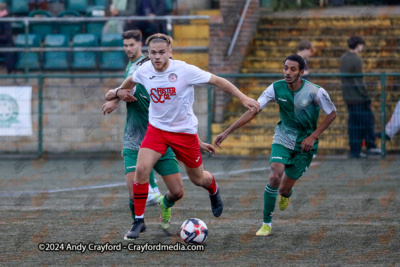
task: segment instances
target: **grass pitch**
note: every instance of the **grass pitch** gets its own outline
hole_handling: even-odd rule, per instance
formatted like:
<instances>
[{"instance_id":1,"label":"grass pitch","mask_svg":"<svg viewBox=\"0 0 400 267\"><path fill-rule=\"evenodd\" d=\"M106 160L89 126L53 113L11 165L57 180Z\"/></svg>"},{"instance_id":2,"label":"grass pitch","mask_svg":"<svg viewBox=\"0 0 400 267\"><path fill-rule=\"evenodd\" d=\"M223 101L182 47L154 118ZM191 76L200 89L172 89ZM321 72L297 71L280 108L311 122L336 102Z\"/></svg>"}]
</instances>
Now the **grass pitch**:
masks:
<instances>
[{"instance_id":1,"label":"grass pitch","mask_svg":"<svg viewBox=\"0 0 400 267\"><path fill-rule=\"evenodd\" d=\"M286 266L290 265L313 266L369 265L400 266L400 239L399 235L400 207L399 203L400 157L390 157L384 160L378 158L362 160L335 159L319 156L313 161L313 165L295 186L290 205L285 211L280 211L276 205L273 221L273 234L268 237L258 237L254 234L262 225L263 197L269 171L268 159L205 158L204 168L213 172L220 186L225 210L220 218L213 217L207 192L195 186L188 180L184 179L185 197L173 207L171 228L164 232L158 225L159 210L157 206L146 207L145 218L147 229L133 244L175 244L181 241L178 230L184 220L194 217L202 219L208 226L209 234L204 251L146 251L142 253L128 250L101 253L96 251L75 252L69 251L39 251L38 243L102 244L106 243L127 245L123 238L131 223L122 160L113 159L51 160L5 160L0 163L1 176L0 209L0 265L11 266L74 266L78 265L101 266L170 266L183 265L206 266ZM159 181L160 191L165 192L166 188L163 182Z\"/></svg>"}]
</instances>

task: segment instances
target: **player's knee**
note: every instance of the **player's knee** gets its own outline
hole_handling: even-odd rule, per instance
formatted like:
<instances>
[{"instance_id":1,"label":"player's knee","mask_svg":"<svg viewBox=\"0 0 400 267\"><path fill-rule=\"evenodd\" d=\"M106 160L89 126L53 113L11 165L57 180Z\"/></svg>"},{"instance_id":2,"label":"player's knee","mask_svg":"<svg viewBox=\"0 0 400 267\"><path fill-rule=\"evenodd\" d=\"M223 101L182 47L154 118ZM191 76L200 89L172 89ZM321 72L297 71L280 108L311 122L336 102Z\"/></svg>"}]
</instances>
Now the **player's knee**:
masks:
<instances>
[{"instance_id":1,"label":"player's knee","mask_svg":"<svg viewBox=\"0 0 400 267\"><path fill-rule=\"evenodd\" d=\"M269 182L268 182L271 186L275 187L279 187L280 186L281 178L278 174L271 174L269 178Z\"/></svg>"},{"instance_id":2,"label":"player's knee","mask_svg":"<svg viewBox=\"0 0 400 267\"><path fill-rule=\"evenodd\" d=\"M171 192L176 200L178 200L182 198L184 194L184 192L183 188L181 189L174 190L174 192Z\"/></svg>"},{"instance_id":3,"label":"player's knee","mask_svg":"<svg viewBox=\"0 0 400 267\"><path fill-rule=\"evenodd\" d=\"M135 181L135 182L144 183L147 181L148 181L148 176L149 178L150 171L148 171L145 167L141 166L137 166L136 170Z\"/></svg>"}]
</instances>

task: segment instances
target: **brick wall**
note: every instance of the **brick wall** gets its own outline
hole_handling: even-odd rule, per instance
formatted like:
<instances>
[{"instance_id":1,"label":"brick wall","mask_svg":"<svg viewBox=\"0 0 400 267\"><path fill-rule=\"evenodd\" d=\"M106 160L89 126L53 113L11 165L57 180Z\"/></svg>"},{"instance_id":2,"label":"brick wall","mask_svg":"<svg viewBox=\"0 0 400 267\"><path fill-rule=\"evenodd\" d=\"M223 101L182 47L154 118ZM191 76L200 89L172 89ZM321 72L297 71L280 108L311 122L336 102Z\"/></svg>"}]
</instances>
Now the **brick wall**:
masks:
<instances>
[{"instance_id":1,"label":"brick wall","mask_svg":"<svg viewBox=\"0 0 400 267\"><path fill-rule=\"evenodd\" d=\"M232 40L242 12L245 6L246 0L221 0L220 2L221 18L213 19L210 23L209 67L210 72L217 74L230 73L239 73L243 61L245 57L251 40L255 32L259 16L259 0L252 0L249 6L234 48L232 53L228 58L227 53ZM214 122L223 122L223 112L225 105L229 98L226 94L219 90L217 90L214 95L216 108L215 109Z\"/></svg>"}]
</instances>

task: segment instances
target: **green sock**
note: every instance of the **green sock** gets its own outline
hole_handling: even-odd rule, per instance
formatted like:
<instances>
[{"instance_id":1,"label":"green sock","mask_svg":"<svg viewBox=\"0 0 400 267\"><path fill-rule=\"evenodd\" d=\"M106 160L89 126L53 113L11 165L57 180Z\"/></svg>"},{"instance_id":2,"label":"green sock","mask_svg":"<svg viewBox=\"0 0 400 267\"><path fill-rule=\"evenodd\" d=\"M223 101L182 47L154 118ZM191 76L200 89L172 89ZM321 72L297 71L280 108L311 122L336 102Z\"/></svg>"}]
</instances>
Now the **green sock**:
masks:
<instances>
[{"instance_id":1,"label":"green sock","mask_svg":"<svg viewBox=\"0 0 400 267\"><path fill-rule=\"evenodd\" d=\"M133 220L135 220L134 205L134 201L130 199L129 200L129 207L131 211L131 215Z\"/></svg>"},{"instance_id":2,"label":"green sock","mask_svg":"<svg viewBox=\"0 0 400 267\"><path fill-rule=\"evenodd\" d=\"M267 184L264 194L264 203L263 218L263 222L266 223L271 223L272 219L272 214L273 214L276 202L278 187L271 187L271 186Z\"/></svg>"},{"instance_id":3,"label":"green sock","mask_svg":"<svg viewBox=\"0 0 400 267\"><path fill-rule=\"evenodd\" d=\"M149 183L152 188L158 187L157 183L155 181L154 171L152 169L149 177Z\"/></svg>"},{"instance_id":4,"label":"green sock","mask_svg":"<svg viewBox=\"0 0 400 267\"><path fill-rule=\"evenodd\" d=\"M291 189L291 190L288 196L287 195L288 198L291 197L292 193L293 193L293 189Z\"/></svg>"},{"instance_id":5,"label":"green sock","mask_svg":"<svg viewBox=\"0 0 400 267\"><path fill-rule=\"evenodd\" d=\"M291 197L292 193L293 193L293 189L291 189L290 193L287 195L280 195L287 198Z\"/></svg>"},{"instance_id":6,"label":"green sock","mask_svg":"<svg viewBox=\"0 0 400 267\"><path fill-rule=\"evenodd\" d=\"M172 207L173 205L174 207L175 202L172 202L168 200L166 194L163 198L163 202L165 207L168 208Z\"/></svg>"}]
</instances>

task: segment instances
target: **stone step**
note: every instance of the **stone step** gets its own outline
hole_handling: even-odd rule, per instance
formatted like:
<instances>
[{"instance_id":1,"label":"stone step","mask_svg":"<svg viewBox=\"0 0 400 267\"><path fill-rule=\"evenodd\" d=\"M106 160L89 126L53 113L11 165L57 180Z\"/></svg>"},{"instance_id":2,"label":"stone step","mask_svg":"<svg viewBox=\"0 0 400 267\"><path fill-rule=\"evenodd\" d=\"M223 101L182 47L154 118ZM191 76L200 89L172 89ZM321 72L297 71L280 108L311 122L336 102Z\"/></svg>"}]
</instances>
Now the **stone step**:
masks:
<instances>
[{"instance_id":1,"label":"stone step","mask_svg":"<svg viewBox=\"0 0 400 267\"><path fill-rule=\"evenodd\" d=\"M221 14L220 9L208 9L204 10L192 10L190 11L190 15L201 16L207 15L210 16L220 16Z\"/></svg>"},{"instance_id":2,"label":"stone step","mask_svg":"<svg viewBox=\"0 0 400 267\"><path fill-rule=\"evenodd\" d=\"M257 35L280 36L278 37L293 36L322 36L320 35L329 36L346 36L346 37L354 35L367 36L377 36L381 37L399 35L400 33L400 26L365 26L345 27L339 28L331 26L321 27L298 27L278 26L276 27L262 26L257 28Z\"/></svg>"},{"instance_id":3,"label":"stone step","mask_svg":"<svg viewBox=\"0 0 400 267\"><path fill-rule=\"evenodd\" d=\"M252 42L252 49L244 61L241 73L277 73L281 77L267 78L252 77L246 78L239 78L235 81L239 89L250 97L257 99L270 84L283 78L283 61L286 56L296 53L299 42L305 39L311 41L315 47L312 57L307 60L311 71L310 81L321 86L327 90L337 109L338 117L319 139L320 143L318 153L344 153L348 151L348 142L347 129L348 111L342 96L341 77L313 77L312 73L339 73L340 56L348 50L347 41L349 36L356 34L363 36L366 43L364 50L360 55L363 59L364 72L373 73L391 73L398 72L400 59L400 17L380 16L329 17L321 16L322 12L310 11L312 17L302 16L294 14L280 18L265 16L260 19L258 28ZM266 154L270 153L273 133L276 124L279 120L279 106L271 103L267 108L267 112L260 112L257 117L230 136L223 144L223 149L218 150L218 154L255 155L261 153ZM371 106L375 116L377 130L381 127L380 122L381 98L381 77L364 77L364 81L370 94ZM389 119L400 96L400 77L387 76L386 85L386 119ZM243 114L242 104L235 98L227 106L227 116L224 123L219 125L212 125L212 133L213 137L225 130ZM319 124L326 117L321 110ZM388 149L396 149L397 143Z\"/></svg>"},{"instance_id":4,"label":"stone step","mask_svg":"<svg viewBox=\"0 0 400 267\"><path fill-rule=\"evenodd\" d=\"M335 81L313 78L311 81L329 91L332 98L340 98L342 93L341 92L342 85L340 81ZM264 83L263 85L260 81L260 84L250 86L247 84L244 85L240 83L237 84L238 88L243 92L250 95L254 98L258 98L264 90L274 82L279 79L272 80L274 81ZM400 85L400 82L394 82L390 84L386 84L386 91L387 99L391 101L392 100L397 98L400 99L400 93L398 89ZM369 92L370 96L374 98L379 98L380 96L381 88L380 84L380 80L376 80L371 82L365 82L366 87Z\"/></svg>"},{"instance_id":5,"label":"stone step","mask_svg":"<svg viewBox=\"0 0 400 267\"><path fill-rule=\"evenodd\" d=\"M304 39L308 40L318 47L341 47L348 48L347 44L348 36L282 36L284 37L273 36L257 35L256 33L253 44L256 46L271 46L294 47L298 47L299 42ZM373 36L367 36L363 38L367 47L396 47L400 46L400 36L387 36L383 38L377 38Z\"/></svg>"},{"instance_id":6,"label":"stone step","mask_svg":"<svg viewBox=\"0 0 400 267\"><path fill-rule=\"evenodd\" d=\"M275 68L266 67L264 68L253 68L255 67L247 68L242 68L240 72L246 74L251 73L277 73L281 74L283 69L283 61L281 67ZM320 68L316 70L313 70L314 73L337 73L339 72L337 68ZM372 73L391 73L396 72L396 70L390 69L372 69L367 72Z\"/></svg>"},{"instance_id":7,"label":"stone step","mask_svg":"<svg viewBox=\"0 0 400 267\"><path fill-rule=\"evenodd\" d=\"M251 50L250 56L265 57L280 57L284 58L289 55L298 52L296 47L289 49L285 47L257 46L257 47ZM360 57L364 58L371 57L378 57L382 58L387 57L400 57L400 47L365 47L362 53L360 53ZM345 47L315 47L313 52L313 56L322 57L339 57L345 53L349 49Z\"/></svg>"},{"instance_id":8,"label":"stone step","mask_svg":"<svg viewBox=\"0 0 400 267\"><path fill-rule=\"evenodd\" d=\"M243 63L243 67L248 68L283 68L283 57L276 58L266 57L247 57ZM390 68L395 69L399 67L399 57L395 58L390 57L386 58L382 58L378 57L372 58L368 57L363 60L363 67L364 71L371 69L381 69ZM339 69L340 63L340 58L338 57L335 58L331 57L312 57L308 59L308 64L309 68L335 68Z\"/></svg>"},{"instance_id":9,"label":"stone step","mask_svg":"<svg viewBox=\"0 0 400 267\"><path fill-rule=\"evenodd\" d=\"M221 13L219 9L212 9L210 10L192 10L190 11L190 15L194 15L201 16L207 15L210 16L210 20L213 20L213 17L216 17L221 16ZM192 20L191 19L190 24L209 24L209 20Z\"/></svg>"},{"instance_id":10,"label":"stone step","mask_svg":"<svg viewBox=\"0 0 400 267\"><path fill-rule=\"evenodd\" d=\"M184 47L203 46L209 46L209 39L190 39L184 38L186 39L174 39L173 46L172 48L177 47Z\"/></svg>"},{"instance_id":11,"label":"stone step","mask_svg":"<svg viewBox=\"0 0 400 267\"><path fill-rule=\"evenodd\" d=\"M260 17L259 23L260 25L273 26L292 26L294 25L299 26L324 27L328 26L341 27L355 26L359 25L378 26L393 26L400 25L400 16L391 16L383 17L375 16L353 17L343 16L345 17L299 17L293 16L290 18L264 17Z\"/></svg>"},{"instance_id":12,"label":"stone step","mask_svg":"<svg viewBox=\"0 0 400 267\"><path fill-rule=\"evenodd\" d=\"M189 39L208 39L209 37L209 25L173 25L174 37L174 39L182 39L180 40Z\"/></svg>"},{"instance_id":13,"label":"stone step","mask_svg":"<svg viewBox=\"0 0 400 267\"><path fill-rule=\"evenodd\" d=\"M208 70L209 61L209 57L208 53L174 53L174 51L172 55L173 59L185 61L186 63L194 65L204 70Z\"/></svg>"}]
</instances>

